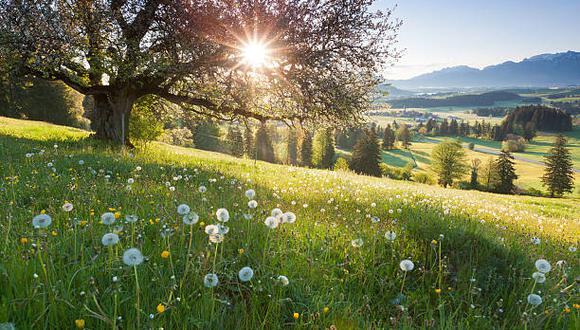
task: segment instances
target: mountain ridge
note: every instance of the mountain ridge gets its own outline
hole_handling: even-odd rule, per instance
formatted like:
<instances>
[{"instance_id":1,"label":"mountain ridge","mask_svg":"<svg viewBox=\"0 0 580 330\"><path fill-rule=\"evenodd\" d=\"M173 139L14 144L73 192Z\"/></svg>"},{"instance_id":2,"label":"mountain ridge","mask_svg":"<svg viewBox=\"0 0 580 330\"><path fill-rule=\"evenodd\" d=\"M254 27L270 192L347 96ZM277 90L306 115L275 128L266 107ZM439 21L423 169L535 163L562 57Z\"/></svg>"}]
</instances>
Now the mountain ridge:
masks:
<instances>
[{"instance_id":1,"label":"mountain ridge","mask_svg":"<svg viewBox=\"0 0 580 330\"><path fill-rule=\"evenodd\" d=\"M572 51L557 53L545 53L526 58L519 62L507 61L480 69L462 65L445 68L404 80L393 80L388 82L399 88L406 89L429 88L462 88L485 87L561 87L575 85L580 85L580 52Z\"/></svg>"}]
</instances>

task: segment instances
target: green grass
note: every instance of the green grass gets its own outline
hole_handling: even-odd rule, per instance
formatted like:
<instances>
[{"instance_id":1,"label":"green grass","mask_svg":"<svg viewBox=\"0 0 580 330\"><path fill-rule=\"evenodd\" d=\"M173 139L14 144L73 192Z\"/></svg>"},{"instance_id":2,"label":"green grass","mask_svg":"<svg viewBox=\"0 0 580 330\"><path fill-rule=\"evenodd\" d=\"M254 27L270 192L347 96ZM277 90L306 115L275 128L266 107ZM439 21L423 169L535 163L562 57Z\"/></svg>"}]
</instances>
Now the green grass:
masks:
<instances>
[{"instance_id":1,"label":"green grass","mask_svg":"<svg viewBox=\"0 0 580 330\"><path fill-rule=\"evenodd\" d=\"M87 133L53 125L0 118L0 233L3 244L0 250L0 322L13 322L18 329L71 329L81 318L89 329L135 328L196 329L276 329L280 328L319 329L437 328L442 329L522 329L575 329L580 323L578 288L573 279L579 275L578 254L568 249L578 245L580 204L576 198L554 199L494 195L318 170L306 169L242 160L219 154L155 143L150 148L131 153L87 139ZM230 211L229 230L221 244L211 244L204 226L217 223L215 213L222 206ZM297 222L270 229L263 222L275 206L296 213ZM531 276L537 258L545 258L553 265L545 283L534 285ZM138 247L147 259L135 268L124 265L121 256L129 247ZM175 208L185 202L201 217L197 225L184 225ZM32 218L43 211L52 216L53 223L46 229L33 229ZM101 245L103 233L118 232L120 243L110 248ZM253 267L255 277L249 282L241 282L236 275L243 266ZM114 225L100 224L100 215L110 210L120 215ZM216 272L220 283L212 289L203 286L203 276ZM244 192L255 189L258 208L249 210ZM534 307L525 302L530 291L540 294L544 303ZM416 267L405 274L399 267L400 260L411 259ZM140 220L133 224L122 221L127 214L137 214ZM283 287L275 279L280 275L288 276L289 285ZM392 230L398 234L392 243L383 235ZM67 201L75 206L70 213L60 208ZM361 238L363 245L355 248L351 241ZM538 246L529 241L535 236L542 240ZM564 267L555 266L558 259L567 261ZM197 190L202 184L208 189L203 193ZM170 251L168 259L161 256L163 251ZM156 311L160 303L166 311Z\"/></svg>"}]
</instances>

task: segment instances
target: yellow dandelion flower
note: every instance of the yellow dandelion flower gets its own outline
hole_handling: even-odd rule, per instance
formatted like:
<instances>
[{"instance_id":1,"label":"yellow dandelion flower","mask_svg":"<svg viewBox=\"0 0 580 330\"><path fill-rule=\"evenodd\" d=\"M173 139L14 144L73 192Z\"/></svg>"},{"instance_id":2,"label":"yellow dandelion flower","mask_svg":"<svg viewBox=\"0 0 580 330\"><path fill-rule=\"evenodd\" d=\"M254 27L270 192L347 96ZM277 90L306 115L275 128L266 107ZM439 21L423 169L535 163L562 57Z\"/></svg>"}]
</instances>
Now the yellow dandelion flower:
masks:
<instances>
[{"instance_id":1,"label":"yellow dandelion flower","mask_svg":"<svg viewBox=\"0 0 580 330\"><path fill-rule=\"evenodd\" d=\"M300 314L296 312L293 313L293 317L296 321L300 316Z\"/></svg>"},{"instance_id":2,"label":"yellow dandelion flower","mask_svg":"<svg viewBox=\"0 0 580 330\"><path fill-rule=\"evenodd\" d=\"M439 288L436 288L435 291L436 294L439 294L443 291Z\"/></svg>"},{"instance_id":3,"label":"yellow dandelion flower","mask_svg":"<svg viewBox=\"0 0 580 330\"><path fill-rule=\"evenodd\" d=\"M80 329L84 329L85 327L85 320L83 319L77 319L76 318L75 323L76 328Z\"/></svg>"},{"instance_id":4,"label":"yellow dandelion flower","mask_svg":"<svg viewBox=\"0 0 580 330\"><path fill-rule=\"evenodd\" d=\"M432 245L437 245L438 244L437 240L433 239L431 242Z\"/></svg>"},{"instance_id":5,"label":"yellow dandelion flower","mask_svg":"<svg viewBox=\"0 0 580 330\"><path fill-rule=\"evenodd\" d=\"M576 309L580 309L580 304L576 303L572 305L574 306L573 307Z\"/></svg>"},{"instance_id":6,"label":"yellow dandelion flower","mask_svg":"<svg viewBox=\"0 0 580 330\"><path fill-rule=\"evenodd\" d=\"M51 233L52 236L56 236L59 234L57 232L53 230Z\"/></svg>"},{"instance_id":7,"label":"yellow dandelion flower","mask_svg":"<svg viewBox=\"0 0 580 330\"><path fill-rule=\"evenodd\" d=\"M323 309L323 313L325 313L325 314L329 312L329 307L325 306Z\"/></svg>"},{"instance_id":8,"label":"yellow dandelion flower","mask_svg":"<svg viewBox=\"0 0 580 330\"><path fill-rule=\"evenodd\" d=\"M240 248L238 251L238 252L240 255L244 254L245 251L244 248Z\"/></svg>"},{"instance_id":9,"label":"yellow dandelion flower","mask_svg":"<svg viewBox=\"0 0 580 330\"><path fill-rule=\"evenodd\" d=\"M115 211L115 208L108 208L108 210L112 212L113 211Z\"/></svg>"},{"instance_id":10,"label":"yellow dandelion flower","mask_svg":"<svg viewBox=\"0 0 580 330\"><path fill-rule=\"evenodd\" d=\"M89 221L83 220L81 221L80 222L81 227L82 226L86 226L88 222Z\"/></svg>"},{"instance_id":11,"label":"yellow dandelion flower","mask_svg":"<svg viewBox=\"0 0 580 330\"><path fill-rule=\"evenodd\" d=\"M170 254L170 252L166 250L165 250L161 253L161 257L164 259L165 259L169 258Z\"/></svg>"},{"instance_id":12,"label":"yellow dandelion flower","mask_svg":"<svg viewBox=\"0 0 580 330\"><path fill-rule=\"evenodd\" d=\"M114 213L115 219L119 219L121 215L120 212L116 212Z\"/></svg>"},{"instance_id":13,"label":"yellow dandelion flower","mask_svg":"<svg viewBox=\"0 0 580 330\"><path fill-rule=\"evenodd\" d=\"M43 209L39 212L42 214L45 214L46 212L47 211Z\"/></svg>"},{"instance_id":14,"label":"yellow dandelion flower","mask_svg":"<svg viewBox=\"0 0 580 330\"><path fill-rule=\"evenodd\" d=\"M162 304L161 303L157 305L156 309L159 314L163 313L164 311L165 313L166 307Z\"/></svg>"},{"instance_id":15,"label":"yellow dandelion flower","mask_svg":"<svg viewBox=\"0 0 580 330\"><path fill-rule=\"evenodd\" d=\"M565 312L563 313L570 313L571 311L572 310L568 307L565 307L563 311Z\"/></svg>"},{"instance_id":16,"label":"yellow dandelion flower","mask_svg":"<svg viewBox=\"0 0 580 330\"><path fill-rule=\"evenodd\" d=\"M20 238L20 243L23 244L27 244L29 242L28 238L24 237Z\"/></svg>"}]
</instances>

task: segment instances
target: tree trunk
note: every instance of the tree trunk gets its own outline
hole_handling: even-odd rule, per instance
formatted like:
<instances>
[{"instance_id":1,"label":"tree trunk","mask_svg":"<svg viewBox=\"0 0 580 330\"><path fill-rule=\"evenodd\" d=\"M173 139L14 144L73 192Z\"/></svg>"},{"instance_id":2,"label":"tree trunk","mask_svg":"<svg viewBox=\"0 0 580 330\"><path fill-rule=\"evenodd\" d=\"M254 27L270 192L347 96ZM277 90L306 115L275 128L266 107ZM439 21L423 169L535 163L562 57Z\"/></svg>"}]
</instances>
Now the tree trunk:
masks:
<instances>
[{"instance_id":1,"label":"tree trunk","mask_svg":"<svg viewBox=\"0 0 580 330\"><path fill-rule=\"evenodd\" d=\"M136 99L136 97L123 93L121 94L104 94L94 95L95 110L93 120L94 120L95 134L94 136L98 139L109 141L114 143L133 147L129 138L129 123L132 106Z\"/></svg>"}]
</instances>

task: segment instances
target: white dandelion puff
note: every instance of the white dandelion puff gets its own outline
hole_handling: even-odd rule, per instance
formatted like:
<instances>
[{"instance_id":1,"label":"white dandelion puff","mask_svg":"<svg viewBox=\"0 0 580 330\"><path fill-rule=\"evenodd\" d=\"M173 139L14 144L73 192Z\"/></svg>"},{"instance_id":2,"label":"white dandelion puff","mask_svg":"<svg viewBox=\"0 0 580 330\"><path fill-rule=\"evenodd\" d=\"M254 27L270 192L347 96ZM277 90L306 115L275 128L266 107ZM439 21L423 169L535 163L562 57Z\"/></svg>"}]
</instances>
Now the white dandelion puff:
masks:
<instances>
[{"instance_id":1,"label":"white dandelion puff","mask_svg":"<svg viewBox=\"0 0 580 330\"><path fill-rule=\"evenodd\" d=\"M274 217L268 217L264 222L264 223L267 227L271 229L275 229L278 225L279 224L278 219L277 219Z\"/></svg>"},{"instance_id":2,"label":"white dandelion puff","mask_svg":"<svg viewBox=\"0 0 580 330\"><path fill-rule=\"evenodd\" d=\"M73 209L73 204L68 202L66 204L65 202L62 206L63 211L68 212L72 211Z\"/></svg>"},{"instance_id":3,"label":"white dandelion puff","mask_svg":"<svg viewBox=\"0 0 580 330\"><path fill-rule=\"evenodd\" d=\"M257 201L253 200L250 200L247 205L248 205L249 208L252 209L256 208L258 205Z\"/></svg>"},{"instance_id":4,"label":"white dandelion puff","mask_svg":"<svg viewBox=\"0 0 580 330\"><path fill-rule=\"evenodd\" d=\"M249 267L246 266L241 269L238 274L239 279L243 282L247 282L251 280L254 274L253 269Z\"/></svg>"},{"instance_id":5,"label":"white dandelion puff","mask_svg":"<svg viewBox=\"0 0 580 330\"><path fill-rule=\"evenodd\" d=\"M183 223L186 225L192 225L197 223L199 219L199 215L194 212L190 212L190 213L183 215Z\"/></svg>"},{"instance_id":6,"label":"white dandelion puff","mask_svg":"<svg viewBox=\"0 0 580 330\"><path fill-rule=\"evenodd\" d=\"M528 303L535 306L539 305L542 303L542 299L539 295L535 294L529 294L527 298Z\"/></svg>"},{"instance_id":7,"label":"white dandelion puff","mask_svg":"<svg viewBox=\"0 0 580 330\"><path fill-rule=\"evenodd\" d=\"M32 220L33 226L36 228L45 228L49 226L52 222L52 220L50 216L46 214L42 214L35 216Z\"/></svg>"},{"instance_id":8,"label":"white dandelion puff","mask_svg":"<svg viewBox=\"0 0 580 330\"><path fill-rule=\"evenodd\" d=\"M185 215L189 213L190 211L190 207L186 204L180 204L177 208L177 213L180 215Z\"/></svg>"},{"instance_id":9,"label":"white dandelion puff","mask_svg":"<svg viewBox=\"0 0 580 330\"><path fill-rule=\"evenodd\" d=\"M256 194L254 190L253 189L249 189L245 192L245 196L249 199L251 200L254 199L254 198Z\"/></svg>"},{"instance_id":10,"label":"white dandelion puff","mask_svg":"<svg viewBox=\"0 0 580 330\"><path fill-rule=\"evenodd\" d=\"M278 208L273 208L271 212L271 216L277 218L281 217L283 214L282 210Z\"/></svg>"},{"instance_id":11,"label":"white dandelion puff","mask_svg":"<svg viewBox=\"0 0 580 330\"><path fill-rule=\"evenodd\" d=\"M103 224L108 225L112 224L114 223L116 219L114 213L110 212L106 212L101 215L101 220Z\"/></svg>"},{"instance_id":12,"label":"white dandelion puff","mask_svg":"<svg viewBox=\"0 0 580 330\"><path fill-rule=\"evenodd\" d=\"M126 265L131 266L135 266L139 265L143 262L144 258L140 250L136 248L131 248L127 250L126 250L123 255L123 261Z\"/></svg>"},{"instance_id":13,"label":"white dandelion puff","mask_svg":"<svg viewBox=\"0 0 580 330\"><path fill-rule=\"evenodd\" d=\"M282 223L286 223L291 224L295 222L296 220L296 215L292 212L287 212L282 215Z\"/></svg>"},{"instance_id":14,"label":"white dandelion puff","mask_svg":"<svg viewBox=\"0 0 580 330\"><path fill-rule=\"evenodd\" d=\"M138 221L138 217L135 215L126 215L125 218L126 222L130 223L134 223Z\"/></svg>"},{"instance_id":15,"label":"white dandelion puff","mask_svg":"<svg viewBox=\"0 0 580 330\"><path fill-rule=\"evenodd\" d=\"M385 234L385 238L390 241L394 241L396 239L397 235L394 231L387 231Z\"/></svg>"},{"instance_id":16,"label":"white dandelion puff","mask_svg":"<svg viewBox=\"0 0 580 330\"><path fill-rule=\"evenodd\" d=\"M540 284L545 282L546 281L546 277L544 273L540 272L534 272L532 275L532 277L535 281L536 283L540 283Z\"/></svg>"},{"instance_id":17,"label":"white dandelion puff","mask_svg":"<svg viewBox=\"0 0 580 330\"><path fill-rule=\"evenodd\" d=\"M535 261L535 266L539 272L543 273L547 273L551 270L551 266L549 262L547 260L543 259L539 259Z\"/></svg>"},{"instance_id":18,"label":"white dandelion puff","mask_svg":"<svg viewBox=\"0 0 580 330\"><path fill-rule=\"evenodd\" d=\"M204 230L206 234L210 235L219 233L219 230L217 226L215 225L207 225Z\"/></svg>"},{"instance_id":19,"label":"white dandelion puff","mask_svg":"<svg viewBox=\"0 0 580 330\"><path fill-rule=\"evenodd\" d=\"M204 285L205 287L210 288L216 287L219 283L219 281L217 275L212 273L208 273L210 274L205 275L204 280Z\"/></svg>"},{"instance_id":20,"label":"white dandelion puff","mask_svg":"<svg viewBox=\"0 0 580 330\"><path fill-rule=\"evenodd\" d=\"M117 234L113 233L106 233L108 234L104 234L101 241L104 246L111 246L117 244L119 241L119 237Z\"/></svg>"},{"instance_id":21,"label":"white dandelion puff","mask_svg":"<svg viewBox=\"0 0 580 330\"><path fill-rule=\"evenodd\" d=\"M399 267L400 265L401 270L406 271L404 272L412 271L414 268L414 263L410 260L406 259L401 261Z\"/></svg>"},{"instance_id":22,"label":"white dandelion puff","mask_svg":"<svg viewBox=\"0 0 580 330\"><path fill-rule=\"evenodd\" d=\"M289 280L286 276L282 275L279 275L277 278L278 283L282 285L283 286L287 286L289 284Z\"/></svg>"},{"instance_id":23,"label":"white dandelion puff","mask_svg":"<svg viewBox=\"0 0 580 330\"><path fill-rule=\"evenodd\" d=\"M216 213L217 220L221 222L225 222L229 221L230 216L228 210L224 208L221 208L217 210Z\"/></svg>"}]
</instances>

